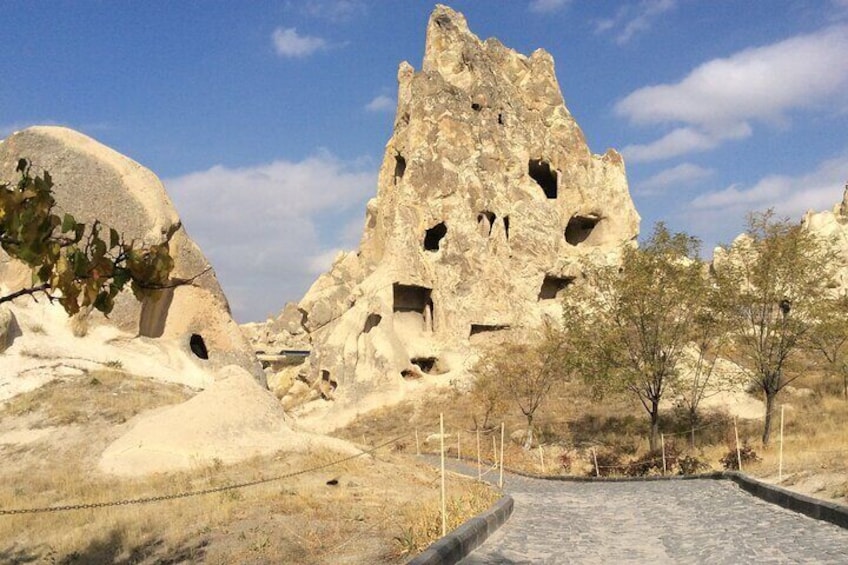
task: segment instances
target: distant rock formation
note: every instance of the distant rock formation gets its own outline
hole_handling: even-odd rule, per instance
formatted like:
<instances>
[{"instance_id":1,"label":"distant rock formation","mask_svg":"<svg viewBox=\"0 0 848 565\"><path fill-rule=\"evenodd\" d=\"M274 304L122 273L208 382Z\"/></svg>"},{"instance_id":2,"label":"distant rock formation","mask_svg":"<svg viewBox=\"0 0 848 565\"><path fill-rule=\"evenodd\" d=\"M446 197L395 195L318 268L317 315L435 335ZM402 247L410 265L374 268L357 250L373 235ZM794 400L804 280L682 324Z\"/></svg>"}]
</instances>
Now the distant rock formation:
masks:
<instances>
[{"instance_id":1,"label":"distant rock formation","mask_svg":"<svg viewBox=\"0 0 848 565\"><path fill-rule=\"evenodd\" d=\"M629 195L623 160L615 150L594 156L563 100L550 54L540 49L527 58L492 39L481 41L469 31L464 16L440 4L430 16L422 71L416 72L406 61L400 64L397 114L379 175L377 197L367 204L365 228L358 251L339 255L329 272L320 276L297 306L288 305L279 318L262 327L250 327L256 349L264 349L288 342L297 334L310 339L313 351L300 376L325 398L350 406L364 406L365 398L376 393L400 396L409 380L445 382L466 372L470 354L479 346L538 325L547 317L560 320L559 298L580 275L579 261L587 256L598 262L616 261L622 247L637 238L640 219Z\"/></svg>"},{"instance_id":2,"label":"distant rock formation","mask_svg":"<svg viewBox=\"0 0 848 565\"><path fill-rule=\"evenodd\" d=\"M264 384L264 376L252 349L231 317L228 303L205 256L187 234L161 182L152 172L126 157L82 134L66 128L39 126L17 132L0 142L0 179L13 182L16 177L15 168L19 158L27 158L40 170L49 170L55 182L54 193L59 211L72 213L78 221L90 224L96 219L118 230L127 238L155 244L167 239L175 264L172 279L189 279L203 273L191 283L163 291L159 298L139 303L128 288L117 298L115 308L108 319L96 311L79 315L64 323L74 326L74 334L85 334L88 327L110 326L134 336L178 344L184 353L203 369L216 370L232 364L247 368ZM30 269L0 252L0 286L6 292L27 286L31 279ZM17 300L9 307L13 311L62 308L24 297Z\"/></svg>"},{"instance_id":3,"label":"distant rock formation","mask_svg":"<svg viewBox=\"0 0 848 565\"><path fill-rule=\"evenodd\" d=\"M840 263L837 267L836 276L836 281L841 292L848 292L848 253L848 183L846 183L841 202L836 204L831 211L816 212L811 210L806 213L802 220L802 225L814 233L833 243L839 256Z\"/></svg>"}]
</instances>

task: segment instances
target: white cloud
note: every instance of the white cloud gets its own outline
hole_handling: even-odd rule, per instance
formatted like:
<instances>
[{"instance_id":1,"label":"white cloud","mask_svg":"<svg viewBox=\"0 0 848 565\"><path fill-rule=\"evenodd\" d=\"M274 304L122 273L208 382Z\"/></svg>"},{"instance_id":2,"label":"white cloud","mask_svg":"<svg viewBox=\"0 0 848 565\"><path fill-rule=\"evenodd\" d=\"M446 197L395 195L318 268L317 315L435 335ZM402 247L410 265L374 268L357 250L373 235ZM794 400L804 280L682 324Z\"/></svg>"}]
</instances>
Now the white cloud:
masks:
<instances>
[{"instance_id":1,"label":"white cloud","mask_svg":"<svg viewBox=\"0 0 848 565\"><path fill-rule=\"evenodd\" d=\"M323 38L298 34L295 28L286 28L278 27L272 34L272 40L277 54L283 57L305 57L317 51L327 49L328 45L327 41Z\"/></svg>"},{"instance_id":2,"label":"white cloud","mask_svg":"<svg viewBox=\"0 0 848 565\"><path fill-rule=\"evenodd\" d=\"M657 141L630 148L636 159L647 160L665 158L691 152L712 149L725 140L745 137L751 133L751 123L756 121L775 124L788 123L790 111L800 109L838 107L848 84L848 26L836 26L762 47L746 49L729 57L709 61L697 67L679 82L645 87L634 91L616 104L615 112L635 124L686 124L686 128L679 128ZM671 145L678 140L681 145Z\"/></svg>"},{"instance_id":3,"label":"white cloud","mask_svg":"<svg viewBox=\"0 0 848 565\"><path fill-rule=\"evenodd\" d=\"M637 34L649 30L658 17L676 7L676 0L643 0L636 4L627 4L621 7L613 17L600 20L595 23L595 33L605 33L610 32L615 33L615 41L620 45L627 43Z\"/></svg>"},{"instance_id":4,"label":"white cloud","mask_svg":"<svg viewBox=\"0 0 848 565\"><path fill-rule=\"evenodd\" d=\"M532 0L529 5L529 10L538 13L551 13L560 10L569 4L571 0Z\"/></svg>"},{"instance_id":5,"label":"white cloud","mask_svg":"<svg viewBox=\"0 0 848 565\"><path fill-rule=\"evenodd\" d=\"M363 169L359 164L344 162L325 152L298 162L280 160L258 166L235 168L219 166L164 181L190 235L198 243L214 266L239 321L261 319L280 310L286 301L298 300L313 281L318 267L327 264L326 256L351 243L345 228L355 217L361 228L365 204L376 188L376 171Z\"/></svg>"},{"instance_id":6,"label":"white cloud","mask_svg":"<svg viewBox=\"0 0 848 565\"><path fill-rule=\"evenodd\" d=\"M709 210L718 211L724 214L740 214L750 211L772 208L779 214L797 218L811 208L818 211L829 209L840 200L845 183L848 179L848 151L841 156L823 161L812 171L797 176L779 175L771 175L764 177L749 188L738 185L732 185L724 189L700 195L691 202L691 207L697 210Z\"/></svg>"},{"instance_id":7,"label":"white cloud","mask_svg":"<svg viewBox=\"0 0 848 565\"><path fill-rule=\"evenodd\" d=\"M664 170L639 183L636 187L637 192L643 195L657 194L670 187L677 185L684 185L693 183L707 178L713 174L713 170L690 163L683 163L676 166Z\"/></svg>"},{"instance_id":8,"label":"white cloud","mask_svg":"<svg viewBox=\"0 0 848 565\"><path fill-rule=\"evenodd\" d=\"M396 106L396 102L392 97L385 95L378 95L367 104L366 103L365 109L371 112L390 112L394 110Z\"/></svg>"},{"instance_id":9,"label":"white cloud","mask_svg":"<svg viewBox=\"0 0 848 565\"><path fill-rule=\"evenodd\" d=\"M302 6L301 12L312 17L328 20L332 22L341 22L349 20L357 16L367 12L367 6L360 0L307 0Z\"/></svg>"}]
</instances>

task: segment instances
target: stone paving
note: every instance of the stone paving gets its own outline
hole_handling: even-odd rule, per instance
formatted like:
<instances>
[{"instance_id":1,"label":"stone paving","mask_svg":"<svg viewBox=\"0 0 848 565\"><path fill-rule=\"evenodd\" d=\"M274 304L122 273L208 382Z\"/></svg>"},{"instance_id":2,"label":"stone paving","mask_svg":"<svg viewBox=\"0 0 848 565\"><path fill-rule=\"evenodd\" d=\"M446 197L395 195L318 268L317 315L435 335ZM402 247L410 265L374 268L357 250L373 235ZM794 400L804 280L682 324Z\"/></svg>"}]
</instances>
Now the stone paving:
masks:
<instances>
[{"instance_id":1,"label":"stone paving","mask_svg":"<svg viewBox=\"0 0 848 565\"><path fill-rule=\"evenodd\" d=\"M628 563L704 563L715 564L780 563L848 563L848 530L767 503L743 491L733 481L708 479L593 483L550 481L506 475L504 490L514 497L515 507L512 517L478 549L460 563L466 565L493 564ZM451 462L452 470L476 476L476 469Z\"/></svg>"}]
</instances>

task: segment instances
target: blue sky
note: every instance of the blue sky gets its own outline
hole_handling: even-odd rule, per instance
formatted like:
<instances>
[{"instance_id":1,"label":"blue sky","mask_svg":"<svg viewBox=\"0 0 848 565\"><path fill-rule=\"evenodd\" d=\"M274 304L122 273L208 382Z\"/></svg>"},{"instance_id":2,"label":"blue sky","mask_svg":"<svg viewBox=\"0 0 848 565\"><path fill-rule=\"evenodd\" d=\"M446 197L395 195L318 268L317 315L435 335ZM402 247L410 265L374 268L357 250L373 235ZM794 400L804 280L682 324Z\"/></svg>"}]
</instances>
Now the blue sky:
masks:
<instances>
[{"instance_id":1,"label":"blue sky","mask_svg":"<svg viewBox=\"0 0 848 565\"><path fill-rule=\"evenodd\" d=\"M0 59L6 80L0 87L0 137L34 123L62 124L80 130L149 167L162 178L188 230L213 263L238 321L261 320L302 295L339 249L354 249L363 225L365 202L376 193L376 174L393 122L397 66L403 59L420 69L426 23L434 3L396 0L316 0L265 2L111 2L87 0L58 2L4 0L0 12L7 33ZM771 207L796 219L808 208L827 209L840 200L848 174L848 0L637 0L630 2L595 0L466 1L448 3L465 15L473 32L482 38L493 36L525 55L540 47L552 52L566 103L597 154L612 146L624 153L631 190L646 235L657 219L702 238L707 251L742 231L746 212Z\"/></svg>"}]
</instances>

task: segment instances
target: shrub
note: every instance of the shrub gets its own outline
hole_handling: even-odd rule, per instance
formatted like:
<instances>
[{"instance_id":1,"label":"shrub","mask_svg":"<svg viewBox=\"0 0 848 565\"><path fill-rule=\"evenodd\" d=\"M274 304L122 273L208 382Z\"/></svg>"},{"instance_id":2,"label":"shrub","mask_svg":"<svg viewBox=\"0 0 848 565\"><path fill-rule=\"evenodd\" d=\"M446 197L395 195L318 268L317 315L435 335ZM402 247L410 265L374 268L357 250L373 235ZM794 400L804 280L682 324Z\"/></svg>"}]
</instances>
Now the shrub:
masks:
<instances>
[{"instance_id":1,"label":"shrub","mask_svg":"<svg viewBox=\"0 0 848 565\"><path fill-rule=\"evenodd\" d=\"M693 475L706 470L709 469L709 465L697 458L696 457L687 455L678 460L678 473L681 475Z\"/></svg>"},{"instance_id":2,"label":"shrub","mask_svg":"<svg viewBox=\"0 0 848 565\"><path fill-rule=\"evenodd\" d=\"M559 455L557 459L560 466L565 472L569 472L573 463L572 455L568 452L564 452Z\"/></svg>"},{"instance_id":3,"label":"shrub","mask_svg":"<svg viewBox=\"0 0 848 565\"><path fill-rule=\"evenodd\" d=\"M597 460L598 472L599 476L608 476L620 474L623 468L621 457L617 452L610 450L597 451L594 458L591 451L588 454L589 462L592 467L587 473L587 476L596 476L595 461L595 456Z\"/></svg>"},{"instance_id":4,"label":"shrub","mask_svg":"<svg viewBox=\"0 0 848 565\"><path fill-rule=\"evenodd\" d=\"M746 442L740 447L739 454L741 458L743 466L747 464L753 463L761 460L751 446ZM725 470L739 470L737 451L732 448L719 460Z\"/></svg>"},{"instance_id":5,"label":"shrub","mask_svg":"<svg viewBox=\"0 0 848 565\"><path fill-rule=\"evenodd\" d=\"M663 471L663 450L654 450L646 453L636 459L625 467L623 471L625 475L634 477L655 474L661 474ZM679 451L673 443L668 443L665 449L665 456L666 470L670 473L678 465Z\"/></svg>"}]
</instances>

